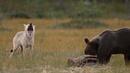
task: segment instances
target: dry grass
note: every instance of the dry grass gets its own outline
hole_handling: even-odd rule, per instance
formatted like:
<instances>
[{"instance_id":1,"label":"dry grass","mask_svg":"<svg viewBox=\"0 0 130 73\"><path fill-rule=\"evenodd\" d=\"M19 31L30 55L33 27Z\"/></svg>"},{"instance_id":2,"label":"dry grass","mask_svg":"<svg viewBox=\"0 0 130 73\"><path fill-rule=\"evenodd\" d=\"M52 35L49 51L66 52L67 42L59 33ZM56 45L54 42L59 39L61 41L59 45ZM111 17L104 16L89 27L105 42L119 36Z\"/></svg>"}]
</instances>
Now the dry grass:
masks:
<instances>
[{"instance_id":1,"label":"dry grass","mask_svg":"<svg viewBox=\"0 0 130 73\"><path fill-rule=\"evenodd\" d=\"M11 20L4 20L2 21L3 27L9 29L9 31L0 31L0 73L126 73L130 72L130 70L129 68L124 66L123 56L121 55L113 56L111 62L106 66L98 66L79 68L71 68L67 66L67 61L68 57L77 56L79 56L83 54L84 49L86 45L84 42L84 38L89 37L87 38L91 38L96 35L105 30L105 28L81 29L80 30L76 29L51 29L46 27L59 23L65 23L70 21L71 19L47 19L13 19ZM8 58L10 48L12 48L12 39L16 32L24 29L22 24L26 23L30 23L31 22L36 24L36 30L35 47L33 55L33 57L25 56L27 57L22 58L20 54L18 54L11 59ZM102 21L107 24L108 24L110 28L115 29L115 28L130 27L130 21L128 20L111 19L108 19L104 20L100 20Z\"/></svg>"},{"instance_id":2,"label":"dry grass","mask_svg":"<svg viewBox=\"0 0 130 73\"><path fill-rule=\"evenodd\" d=\"M113 19L102 19L101 21L108 25L112 28L114 29L115 28L130 27L130 20L126 20L115 18Z\"/></svg>"}]
</instances>

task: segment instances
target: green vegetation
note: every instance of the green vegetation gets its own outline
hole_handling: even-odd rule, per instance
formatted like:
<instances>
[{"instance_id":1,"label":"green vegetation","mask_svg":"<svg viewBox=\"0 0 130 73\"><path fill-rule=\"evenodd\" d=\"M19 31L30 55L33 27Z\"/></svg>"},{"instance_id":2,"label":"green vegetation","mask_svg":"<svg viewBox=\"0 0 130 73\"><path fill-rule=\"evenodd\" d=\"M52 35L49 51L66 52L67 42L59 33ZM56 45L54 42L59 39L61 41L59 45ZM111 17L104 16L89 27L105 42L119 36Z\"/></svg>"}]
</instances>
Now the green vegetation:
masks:
<instances>
[{"instance_id":1,"label":"green vegetation","mask_svg":"<svg viewBox=\"0 0 130 73\"><path fill-rule=\"evenodd\" d=\"M12 0L4 1L6 0L1 0L0 3L0 17L7 18L39 18L71 18L85 18L102 17L108 17L106 18L113 17L123 17L127 18L130 16L128 16L130 11L129 8L129 1L127 0Z\"/></svg>"}]
</instances>

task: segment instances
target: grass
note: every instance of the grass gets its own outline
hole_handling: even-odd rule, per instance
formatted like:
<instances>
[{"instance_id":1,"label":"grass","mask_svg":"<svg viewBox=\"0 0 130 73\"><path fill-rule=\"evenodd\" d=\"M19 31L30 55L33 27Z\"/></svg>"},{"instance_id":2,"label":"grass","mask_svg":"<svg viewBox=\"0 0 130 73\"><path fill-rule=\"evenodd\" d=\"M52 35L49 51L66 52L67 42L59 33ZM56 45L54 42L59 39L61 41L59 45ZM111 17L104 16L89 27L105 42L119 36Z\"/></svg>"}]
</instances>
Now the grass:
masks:
<instances>
[{"instance_id":1,"label":"grass","mask_svg":"<svg viewBox=\"0 0 130 73\"><path fill-rule=\"evenodd\" d=\"M74 20L73 18L73 20L67 23L57 24L53 26L51 26L51 28L58 29L80 29L93 28L102 28L100 27L104 28L108 26L103 23L95 19L76 19Z\"/></svg>"},{"instance_id":2,"label":"grass","mask_svg":"<svg viewBox=\"0 0 130 73\"><path fill-rule=\"evenodd\" d=\"M96 66L79 68L75 67L68 67L67 63L67 59L70 57L73 57L82 55L85 47L86 45L84 42L84 38L87 37L91 39L93 37L101 32L107 28L96 28L76 29L51 29L47 27L49 26L53 26L54 24L58 24L67 23L72 21L72 19L12 19L2 20L2 27L6 28L4 29L9 29L12 31L1 31L0 34L0 73L128 73L130 72L130 68L125 66L124 63L123 56L121 55L113 55L111 60L109 64L105 66ZM16 54L13 58L9 59L8 57L9 55L9 51L12 47L12 39L16 32L24 29L22 24L26 23L30 23L30 22L34 23L36 26L36 30L35 45L33 55L33 57L27 56L23 58L22 58L20 54ZM115 29L125 27L130 27L129 23L130 24L129 20L115 19L99 19L102 23L107 24L108 28L113 29Z\"/></svg>"}]
</instances>

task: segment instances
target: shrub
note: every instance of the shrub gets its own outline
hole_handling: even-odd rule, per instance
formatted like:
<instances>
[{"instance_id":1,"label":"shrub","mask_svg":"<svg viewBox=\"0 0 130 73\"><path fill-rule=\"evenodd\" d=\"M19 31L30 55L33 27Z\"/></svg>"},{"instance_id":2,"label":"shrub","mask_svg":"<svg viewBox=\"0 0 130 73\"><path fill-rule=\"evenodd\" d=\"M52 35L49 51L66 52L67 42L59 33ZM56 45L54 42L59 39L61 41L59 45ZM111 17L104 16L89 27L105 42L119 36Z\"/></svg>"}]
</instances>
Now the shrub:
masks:
<instances>
[{"instance_id":1,"label":"shrub","mask_svg":"<svg viewBox=\"0 0 130 73\"><path fill-rule=\"evenodd\" d=\"M28 13L22 12L11 12L13 13L9 13L8 16L11 18L31 18L31 17Z\"/></svg>"}]
</instances>

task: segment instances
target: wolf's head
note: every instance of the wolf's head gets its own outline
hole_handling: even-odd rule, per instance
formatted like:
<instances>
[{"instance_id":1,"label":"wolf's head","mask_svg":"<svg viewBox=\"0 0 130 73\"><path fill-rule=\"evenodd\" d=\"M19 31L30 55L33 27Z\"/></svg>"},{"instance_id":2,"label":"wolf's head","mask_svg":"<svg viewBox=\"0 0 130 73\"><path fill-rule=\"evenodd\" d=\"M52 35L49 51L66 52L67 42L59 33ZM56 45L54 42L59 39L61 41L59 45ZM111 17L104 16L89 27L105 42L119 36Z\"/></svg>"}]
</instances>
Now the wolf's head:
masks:
<instances>
[{"instance_id":1,"label":"wolf's head","mask_svg":"<svg viewBox=\"0 0 130 73\"><path fill-rule=\"evenodd\" d=\"M30 24L24 24L25 32L26 32L28 36L32 36L34 34L35 30L35 24L34 26L31 22Z\"/></svg>"}]
</instances>

